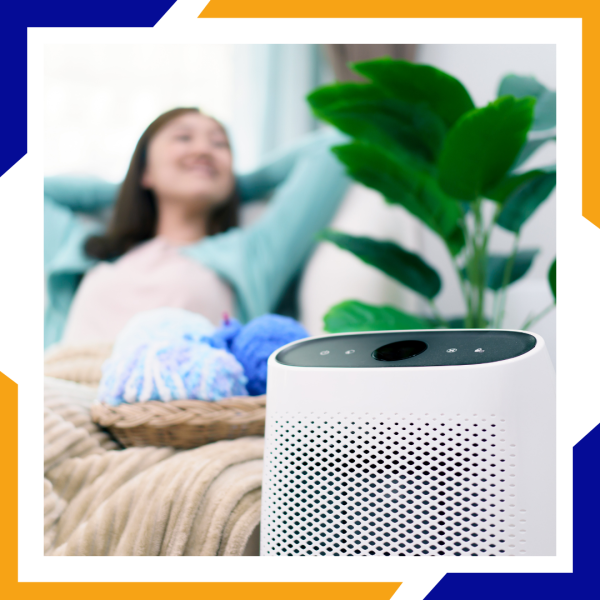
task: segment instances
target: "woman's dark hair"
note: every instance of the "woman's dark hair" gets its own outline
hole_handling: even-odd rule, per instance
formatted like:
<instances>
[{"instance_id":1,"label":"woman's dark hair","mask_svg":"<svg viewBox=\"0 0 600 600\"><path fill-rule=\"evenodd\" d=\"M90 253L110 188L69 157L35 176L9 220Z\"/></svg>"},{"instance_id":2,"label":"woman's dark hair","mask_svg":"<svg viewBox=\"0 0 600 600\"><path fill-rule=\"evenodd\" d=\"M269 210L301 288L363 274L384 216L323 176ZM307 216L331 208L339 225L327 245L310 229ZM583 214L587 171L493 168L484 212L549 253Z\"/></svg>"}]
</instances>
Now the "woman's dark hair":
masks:
<instances>
[{"instance_id":1,"label":"woman's dark hair","mask_svg":"<svg viewBox=\"0 0 600 600\"><path fill-rule=\"evenodd\" d=\"M151 123L141 136L134 151L127 173L118 193L110 222L104 235L89 237L85 244L85 251L88 256L102 260L111 260L119 257L138 244L156 236L157 216L157 207L154 192L141 186L141 181L145 169L148 144L157 132L170 121L186 113L202 113L198 108L176 108L161 115ZM230 198L214 209L208 218L207 234L212 235L223 232L237 225L239 198L236 188Z\"/></svg>"}]
</instances>

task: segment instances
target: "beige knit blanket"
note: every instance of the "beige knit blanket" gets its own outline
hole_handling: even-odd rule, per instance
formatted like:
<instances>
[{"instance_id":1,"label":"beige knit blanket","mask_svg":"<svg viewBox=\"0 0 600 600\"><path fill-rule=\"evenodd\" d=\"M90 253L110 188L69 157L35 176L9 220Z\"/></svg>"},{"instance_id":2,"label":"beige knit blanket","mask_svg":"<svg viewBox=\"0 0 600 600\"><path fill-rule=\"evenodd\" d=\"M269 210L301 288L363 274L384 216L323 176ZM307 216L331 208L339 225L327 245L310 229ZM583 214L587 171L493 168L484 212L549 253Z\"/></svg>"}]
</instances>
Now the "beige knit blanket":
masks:
<instances>
[{"instance_id":1,"label":"beige knit blanket","mask_svg":"<svg viewBox=\"0 0 600 600\"><path fill-rule=\"evenodd\" d=\"M249 550L249 543L255 540L260 514L263 439L254 436L215 443L191 450L177 451L171 448L139 447L122 449L90 420L89 407L95 396L95 388L47 376L45 383L45 486L45 555L172 555L239 555L256 553L256 548Z\"/></svg>"}]
</instances>

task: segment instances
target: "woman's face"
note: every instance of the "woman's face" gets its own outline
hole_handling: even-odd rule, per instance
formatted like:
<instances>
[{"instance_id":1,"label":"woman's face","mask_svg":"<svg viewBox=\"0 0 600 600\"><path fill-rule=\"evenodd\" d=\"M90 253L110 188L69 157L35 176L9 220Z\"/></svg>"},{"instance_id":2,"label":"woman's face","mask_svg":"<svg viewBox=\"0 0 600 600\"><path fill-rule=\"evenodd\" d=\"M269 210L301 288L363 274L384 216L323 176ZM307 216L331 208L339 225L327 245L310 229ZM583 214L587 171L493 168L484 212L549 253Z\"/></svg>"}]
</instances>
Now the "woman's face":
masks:
<instances>
[{"instance_id":1,"label":"woman's face","mask_svg":"<svg viewBox=\"0 0 600 600\"><path fill-rule=\"evenodd\" d=\"M209 117L191 111L173 119L163 126L150 141L148 145L145 170L141 180L143 187L153 190L159 201L182 201L201 208L209 208L223 202L232 194L234 187L231 152L226 134L218 123Z\"/></svg>"}]
</instances>

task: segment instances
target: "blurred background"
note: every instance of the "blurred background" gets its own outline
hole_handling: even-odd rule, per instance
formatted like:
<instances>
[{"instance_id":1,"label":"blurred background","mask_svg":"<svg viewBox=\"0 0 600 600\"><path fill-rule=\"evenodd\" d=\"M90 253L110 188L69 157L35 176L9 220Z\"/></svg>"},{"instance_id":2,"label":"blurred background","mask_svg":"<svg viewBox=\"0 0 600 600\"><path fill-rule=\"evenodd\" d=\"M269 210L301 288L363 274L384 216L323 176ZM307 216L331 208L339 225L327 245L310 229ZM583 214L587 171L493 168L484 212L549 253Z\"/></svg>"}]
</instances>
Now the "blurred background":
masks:
<instances>
[{"instance_id":1,"label":"blurred background","mask_svg":"<svg viewBox=\"0 0 600 600\"><path fill-rule=\"evenodd\" d=\"M495 99L500 80L505 74L531 75L552 90L556 89L555 45L165 45L46 45L45 50L45 175L94 175L116 183L122 180L138 136L157 115L176 106L197 106L223 123L232 139L236 170L243 173L259 165L267 153L323 126L313 117L305 98L308 93L324 83L360 79L345 66L349 62L388 56L436 66L461 80L478 107ZM322 317L332 305L346 299L393 305L411 312L426 310L415 294L331 244L320 244L300 280L300 318L313 335L322 332ZM400 207L385 205L378 193L356 184L351 187L332 227L354 234L395 240L424 258L439 270L445 283L437 303L445 317L463 313L463 302L456 276L441 240ZM530 314L540 312L553 300L547 282L547 271L556 254L556 214L554 193L525 225L521 233L521 248L541 248L529 273L509 289L505 328L520 328ZM545 337L554 361L556 339L555 310L531 328ZM548 143L525 164L526 169L555 162L555 146ZM513 236L497 227L491 242L491 251L509 252ZM263 208L260 204L246 208L242 221L251 222Z\"/></svg>"}]
</instances>

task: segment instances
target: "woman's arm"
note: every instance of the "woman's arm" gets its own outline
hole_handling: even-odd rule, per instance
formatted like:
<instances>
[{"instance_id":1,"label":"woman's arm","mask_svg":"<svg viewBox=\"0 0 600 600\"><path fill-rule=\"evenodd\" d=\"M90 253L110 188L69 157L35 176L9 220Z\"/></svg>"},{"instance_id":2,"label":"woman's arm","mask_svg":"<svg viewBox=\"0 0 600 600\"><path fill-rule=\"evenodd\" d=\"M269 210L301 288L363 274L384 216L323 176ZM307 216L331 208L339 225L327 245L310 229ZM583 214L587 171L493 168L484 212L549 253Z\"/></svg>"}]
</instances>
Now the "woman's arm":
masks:
<instances>
[{"instance_id":1,"label":"woman's arm","mask_svg":"<svg viewBox=\"0 0 600 600\"><path fill-rule=\"evenodd\" d=\"M47 269L61 248L74 224L74 213L69 209L56 203L51 197L45 195L44 200L44 268Z\"/></svg>"},{"instance_id":2,"label":"woman's arm","mask_svg":"<svg viewBox=\"0 0 600 600\"><path fill-rule=\"evenodd\" d=\"M290 280L308 258L316 243L316 234L327 226L333 218L349 184L344 167L331 151L331 146L342 143L344 139L336 135L318 138L299 155L287 178L276 191L263 217L247 230L245 242L247 252L251 252L257 261L257 277L261 278L260 284L268 286L272 291L272 311Z\"/></svg>"},{"instance_id":3,"label":"woman's arm","mask_svg":"<svg viewBox=\"0 0 600 600\"><path fill-rule=\"evenodd\" d=\"M64 176L44 177L43 183L44 209L43 217L44 225L43 238L44 272L63 247L69 237L76 229L81 227L80 218L76 212L86 213L95 212L112 205L115 200L121 184L111 183L95 176L84 177Z\"/></svg>"},{"instance_id":4,"label":"woman's arm","mask_svg":"<svg viewBox=\"0 0 600 600\"><path fill-rule=\"evenodd\" d=\"M312 152L322 144L330 144L341 143L346 139L340 134L332 130L319 130L306 135L299 140L275 151L268 156L260 167L250 172L236 175L236 179L240 195L243 201L262 199L285 181L297 165L301 157Z\"/></svg>"},{"instance_id":5,"label":"woman's arm","mask_svg":"<svg viewBox=\"0 0 600 600\"><path fill-rule=\"evenodd\" d=\"M114 203L119 188L119 184L110 183L101 179L94 177L53 176L44 178L44 195L50 198L57 204L79 212L92 212L101 210L110 206Z\"/></svg>"}]
</instances>

